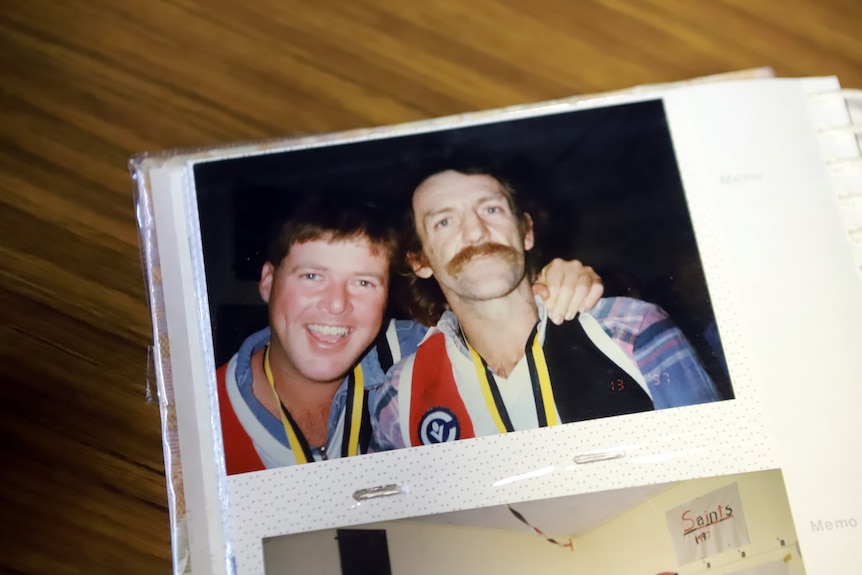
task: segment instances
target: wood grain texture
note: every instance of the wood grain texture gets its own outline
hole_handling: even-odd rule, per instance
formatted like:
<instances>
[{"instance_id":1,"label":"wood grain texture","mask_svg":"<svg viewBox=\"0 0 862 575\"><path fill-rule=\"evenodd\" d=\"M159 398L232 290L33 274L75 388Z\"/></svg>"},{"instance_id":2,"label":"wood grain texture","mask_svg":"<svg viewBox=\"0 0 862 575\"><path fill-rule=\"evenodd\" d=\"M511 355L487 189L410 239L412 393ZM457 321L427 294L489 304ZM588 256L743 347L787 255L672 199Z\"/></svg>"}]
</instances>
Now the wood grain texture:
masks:
<instances>
[{"instance_id":1,"label":"wood grain texture","mask_svg":"<svg viewBox=\"0 0 862 575\"><path fill-rule=\"evenodd\" d=\"M623 1L471 0L321 2L212 0L1 0L0 5L0 384L0 426L2 430L0 571L13 574L126 574L170 572L170 545L158 407L145 399L150 322L145 301L127 159L137 152L379 125L767 65L783 76L837 74L845 86L862 88L862 4L856 0L790 0L783 2L660 0Z\"/></svg>"}]
</instances>

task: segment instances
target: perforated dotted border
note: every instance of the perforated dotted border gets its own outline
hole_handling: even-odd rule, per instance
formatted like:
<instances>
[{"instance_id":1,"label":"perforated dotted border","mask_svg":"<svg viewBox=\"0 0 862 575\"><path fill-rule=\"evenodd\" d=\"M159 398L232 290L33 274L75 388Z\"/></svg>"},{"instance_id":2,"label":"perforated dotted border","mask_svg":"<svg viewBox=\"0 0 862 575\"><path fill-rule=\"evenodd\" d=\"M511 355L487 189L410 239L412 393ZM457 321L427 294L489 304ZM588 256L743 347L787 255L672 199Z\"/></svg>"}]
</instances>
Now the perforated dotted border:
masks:
<instances>
[{"instance_id":1,"label":"perforated dotted border","mask_svg":"<svg viewBox=\"0 0 862 575\"><path fill-rule=\"evenodd\" d=\"M229 477L229 495L238 573L255 573L263 571L262 539L273 536L509 503L771 468L776 466L760 412L747 401L733 400L725 402L611 418L428 447L422 447ZM390 484L400 485L406 493L358 503L352 496L355 490ZM623 450L624 458L579 465L572 462L574 454L594 450ZM532 473L537 476L496 486L497 482Z\"/></svg>"}]
</instances>

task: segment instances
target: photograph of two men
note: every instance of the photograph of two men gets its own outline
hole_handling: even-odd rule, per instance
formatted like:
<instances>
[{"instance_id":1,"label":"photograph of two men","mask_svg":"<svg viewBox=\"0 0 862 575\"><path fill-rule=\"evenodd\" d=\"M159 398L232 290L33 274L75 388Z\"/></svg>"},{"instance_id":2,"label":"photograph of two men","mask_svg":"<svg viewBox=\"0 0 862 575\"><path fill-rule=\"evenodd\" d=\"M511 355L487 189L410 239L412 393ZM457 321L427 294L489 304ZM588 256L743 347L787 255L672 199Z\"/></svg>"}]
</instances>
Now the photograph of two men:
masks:
<instances>
[{"instance_id":1,"label":"photograph of two men","mask_svg":"<svg viewBox=\"0 0 862 575\"><path fill-rule=\"evenodd\" d=\"M733 391L662 101L657 100L352 141L332 140L322 145L196 164L194 177L212 335L226 471L229 475L371 453L732 399Z\"/></svg>"}]
</instances>

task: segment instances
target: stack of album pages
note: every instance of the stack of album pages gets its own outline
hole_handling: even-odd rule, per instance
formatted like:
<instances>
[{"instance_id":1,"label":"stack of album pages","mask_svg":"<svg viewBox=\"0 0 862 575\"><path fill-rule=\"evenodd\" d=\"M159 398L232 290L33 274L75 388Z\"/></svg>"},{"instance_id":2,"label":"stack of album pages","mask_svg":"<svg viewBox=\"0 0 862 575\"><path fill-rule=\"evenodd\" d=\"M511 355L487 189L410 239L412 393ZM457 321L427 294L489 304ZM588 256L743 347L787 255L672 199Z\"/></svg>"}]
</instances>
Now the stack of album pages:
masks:
<instances>
[{"instance_id":1,"label":"stack of album pages","mask_svg":"<svg viewBox=\"0 0 862 575\"><path fill-rule=\"evenodd\" d=\"M398 125L201 150L139 155L131 164L154 336L155 383L161 407L175 573L213 574L632 573L838 574L862 572L862 451L858 447L862 381L862 98L832 77L780 79L765 69ZM592 297L569 300L575 283Z\"/></svg>"}]
</instances>

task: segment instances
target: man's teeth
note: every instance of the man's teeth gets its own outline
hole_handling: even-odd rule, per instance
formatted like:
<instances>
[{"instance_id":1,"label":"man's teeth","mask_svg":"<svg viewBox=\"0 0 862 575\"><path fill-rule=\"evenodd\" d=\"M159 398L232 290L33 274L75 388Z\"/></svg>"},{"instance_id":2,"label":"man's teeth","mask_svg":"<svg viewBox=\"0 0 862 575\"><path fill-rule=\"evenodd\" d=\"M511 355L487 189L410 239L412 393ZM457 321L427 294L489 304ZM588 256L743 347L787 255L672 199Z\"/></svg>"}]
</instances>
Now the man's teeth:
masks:
<instances>
[{"instance_id":1,"label":"man's teeth","mask_svg":"<svg viewBox=\"0 0 862 575\"><path fill-rule=\"evenodd\" d=\"M344 337L348 334L349 330L347 327L333 326L314 324L309 324L308 328L310 331L324 335Z\"/></svg>"}]
</instances>

